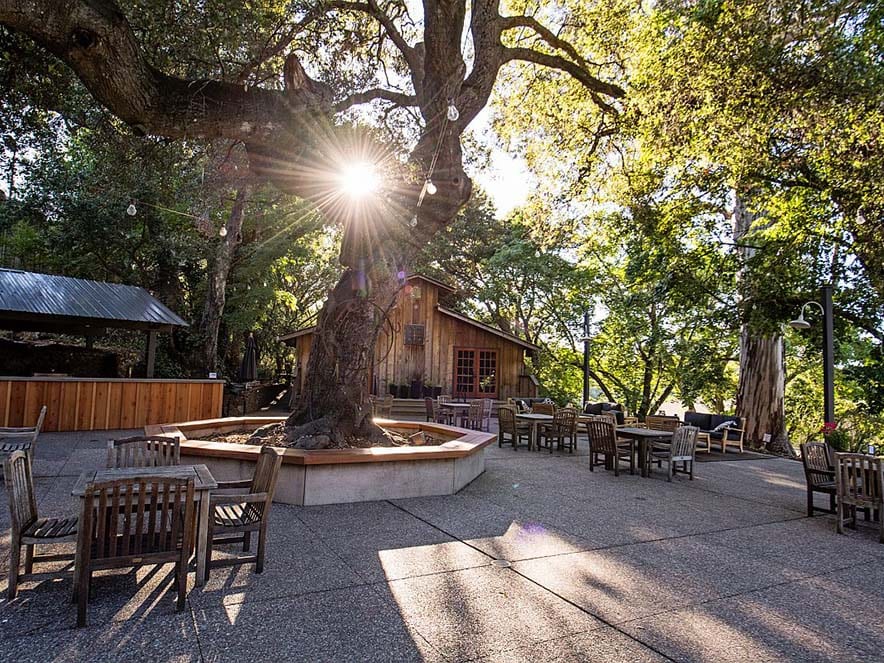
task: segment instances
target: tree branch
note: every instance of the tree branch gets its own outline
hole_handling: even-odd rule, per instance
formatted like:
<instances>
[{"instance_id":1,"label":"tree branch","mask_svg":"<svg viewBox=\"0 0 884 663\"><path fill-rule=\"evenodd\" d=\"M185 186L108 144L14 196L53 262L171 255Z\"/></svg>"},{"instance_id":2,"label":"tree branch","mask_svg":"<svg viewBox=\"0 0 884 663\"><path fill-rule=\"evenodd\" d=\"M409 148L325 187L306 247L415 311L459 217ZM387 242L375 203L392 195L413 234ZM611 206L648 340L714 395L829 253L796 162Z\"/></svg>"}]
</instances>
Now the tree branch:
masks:
<instances>
[{"instance_id":1,"label":"tree branch","mask_svg":"<svg viewBox=\"0 0 884 663\"><path fill-rule=\"evenodd\" d=\"M387 35L397 48L401 52L413 74L419 71L422 67L417 51L408 44L391 19L379 6L375 0L367 0L367 2L361 2L349 0L329 0L321 5L327 9L334 9L364 13L377 20L381 25Z\"/></svg>"},{"instance_id":2,"label":"tree branch","mask_svg":"<svg viewBox=\"0 0 884 663\"><path fill-rule=\"evenodd\" d=\"M416 96L380 88L375 88L361 92L352 94L335 104L333 108L335 112L341 112L353 106L370 102L378 99L391 102L400 107L409 107L418 105L418 100Z\"/></svg>"},{"instance_id":3,"label":"tree branch","mask_svg":"<svg viewBox=\"0 0 884 663\"><path fill-rule=\"evenodd\" d=\"M564 40L540 23L535 17L520 15L514 16L500 17L501 25L503 30L507 30L522 27L528 28L532 30L545 42L550 46L564 52L580 65L581 67L586 68L590 66L600 66L586 61L579 53L573 45Z\"/></svg>"},{"instance_id":4,"label":"tree branch","mask_svg":"<svg viewBox=\"0 0 884 663\"><path fill-rule=\"evenodd\" d=\"M601 80L593 76L577 63L560 56L543 53L528 48L518 47L505 48L504 55L504 62L519 60L529 62L568 73L590 91L613 98L618 99L625 97L625 91L618 86Z\"/></svg>"}]
</instances>

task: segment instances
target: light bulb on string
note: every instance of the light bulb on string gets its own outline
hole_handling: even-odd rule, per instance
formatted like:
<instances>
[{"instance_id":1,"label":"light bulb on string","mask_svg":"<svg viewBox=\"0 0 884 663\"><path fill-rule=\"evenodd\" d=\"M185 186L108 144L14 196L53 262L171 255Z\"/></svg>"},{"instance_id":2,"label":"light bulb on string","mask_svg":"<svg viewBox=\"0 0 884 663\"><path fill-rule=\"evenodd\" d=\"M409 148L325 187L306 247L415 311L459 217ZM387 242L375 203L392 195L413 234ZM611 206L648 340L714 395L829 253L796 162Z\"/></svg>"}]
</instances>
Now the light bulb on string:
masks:
<instances>
[{"instance_id":1,"label":"light bulb on string","mask_svg":"<svg viewBox=\"0 0 884 663\"><path fill-rule=\"evenodd\" d=\"M225 238L227 236L228 232L226 226L222 226L219 230L219 235L221 238Z\"/></svg>"},{"instance_id":2,"label":"light bulb on string","mask_svg":"<svg viewBox=\"0 0 884 663\"><path fill-rule=\"evenodd\" d=\"M137 214L137 210L134 204L134 202L130 202L130 203L126 209L126 213L130 216L134 216Z\"/></svg>"},{"instance_id":3,"label":"light bulb on string","mask_svg":"<svg viewBox=\"0 0 884 663\"><path fill-rule=\"evenodd\" d=\"M437 193L437 186L433 183L431 179L427 179L425 186L426 191L429 195L433 195Z\"/></svg>"},{"instance_id":4,"label":"light bulb on string","mask_svg":"<svg viewBox=\"0 0 884 663\"><path fill-rule=\"evenodd\" d=\"M541 257L541 252L538 248L534 253L534 257L537 258Z\"/></svg>"},{"instance_id":5,"label":"light bulb on string","mask_svg":"<svg viewBox=\"0 0 884 663\"><path fill-rule=\"evenodd\" d=\"M447 119L452 122L458 121L459 117L459 112L457 108L454 104L452 100L450 100L447 109Z\"/></svg>"},{"instance_id":6,"label":"light bulb on string","mask_svg":"<svg viewBox=\"0 0 884 663\"><path fill-rule=\"evenodd\" d=\"M409 222L409 226L413 228L417 226L418 222L418 219L416 215L413 215Z\"/></svg>"}]
</instances>

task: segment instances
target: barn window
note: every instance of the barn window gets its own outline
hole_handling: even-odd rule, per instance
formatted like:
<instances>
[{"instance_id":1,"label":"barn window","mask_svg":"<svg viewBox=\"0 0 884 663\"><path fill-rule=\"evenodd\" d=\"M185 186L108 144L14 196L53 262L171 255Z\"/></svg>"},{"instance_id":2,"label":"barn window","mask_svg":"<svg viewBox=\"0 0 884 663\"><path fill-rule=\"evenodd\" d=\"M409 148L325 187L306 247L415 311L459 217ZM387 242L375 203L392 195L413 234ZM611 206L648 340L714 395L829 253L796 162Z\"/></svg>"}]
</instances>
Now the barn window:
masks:
<instances>
[{"instance_id":1,"label":"barn window","mask_svg":"<svg viewBox=\"0 0 884 663\"><path fill-rule=\"evenodd\" d=\"M405 332L404 341L406 345L424 345L425 341L425 325L421 324L407 324L405 327Z\"/></svg>"},{"instance_id":2,"label":"barn window","mask_svg":"<svg viewBox=\"0 0 884 663\"><path fill-rule=\"evenodd\" d=\"M457 348L455 352L455 395L464 398L496 397L498 392L497 369L497 352L493 350L488 350L469 348Z\"/></svg>"}]
</instances>

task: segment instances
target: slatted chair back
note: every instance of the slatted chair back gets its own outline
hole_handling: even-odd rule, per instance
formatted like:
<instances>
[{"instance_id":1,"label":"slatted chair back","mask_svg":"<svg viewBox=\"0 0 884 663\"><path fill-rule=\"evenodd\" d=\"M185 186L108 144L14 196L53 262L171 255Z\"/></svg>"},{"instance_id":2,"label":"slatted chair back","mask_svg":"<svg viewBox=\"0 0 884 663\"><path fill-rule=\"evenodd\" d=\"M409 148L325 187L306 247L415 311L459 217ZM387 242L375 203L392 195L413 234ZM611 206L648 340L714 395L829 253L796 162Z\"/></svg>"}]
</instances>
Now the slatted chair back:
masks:
<instances>
[{"instance_id":1,"label":"slatted chair back","mask_svg":"<svg viewBox=\"0 0 884 663\"><path fill-rule=\"evenodd\" d=\"M554 403L545 403L541 402L539 403L535 403L532 407L532 413L536 414L540 414L555 415L556 407Z\"/></svg>"},{"instance_id":2,"label":"slatted chair back","mask_svg":"<svg viewBox=\"0 0 884 663\"><path fill-rule=\"evenodd\" d=\"M608 455L612 454L617 455L617 444L615 430L615 426L611 423L598 418L595 418L587 422L587 432L592 452Z\"/></svg>"},{"instance_id":3,"label":"slatted chair back","mask_svg":"<svg viewBox=\"0 0 884 663\"><path fill-rule=\"evenodd\" d=\"M671 460L676 461L693 460L694 456L699 432L699 428L694 426L680 426L675 431L671 440L670 447Z\"/></svg>"},{"instance_id":4,"label":"slatted chair back","mask_svg":"<svg viewBox=\"0 0 884 663\"><path fill-rule=\"evenodd\" d=\"M818 486L825 483L831 484L834 469L830 464L830 456L827 443L822 442L809 442L800 445L802 461L808 486Z\"/></svg>"},{"instance_id":5,"label":"slatted chair back","mask_svg":"<svg viewBox=\"0 0 884 663\"><path fill-rule=\"evenodd\" d=\"M516 408L513 406L508 405L504 406L501 406L498 411L499 427L500 431L508 435L515 436L516 434Z\"/></svg>"},{"instance_id":6,"label":"slatted chair back","mask_svg":"<svg viewBox=\"0 0 884 663\"><path fill-rule=\"evenodd\" d=\"M835 469L837 493L839 502L860 507L870 507L879 506L882 502L882 468L884 468L884 459L863 454L845 453L835 453L836 465Z\"/></svg>"},{"instance_id":7,"label":"slatted chair back","mask_svg":"<svg viewBox=\"0 0 884 663\"><path fill-rule=\"evenodd\" d=\"M562 408L554 412L553 420L549 428L550 435L555 436L569 436L575 433L578 418L578 414L576 408Z\"/></svg>"},{"instance_id":8,"label":"slatted chair back","mask_svg":"<svg viewBox=\"0 0 884 663\"><path fill-rule=\"evenodd\" d=\"M486 431L490 430L491 419L494 409L494 400L490 398L481 398L481 403L482 407L481 418L479 429Z\"/></svg>"},{"instance_id":9,"label":"slatted chair back","mask_svg":"<svg viewBox=\"0 0 884 663\"><path fill-rule=\"evenodd\" d=\"M269 446L265 446L261 449L248 495L255 496L264 496L263 501L248 501L245 511L246 520L250 522L260 521L269 512L282 460L282 454L281 450Z\"/></svg>"},{"instance_id":10,"label":"slatted chair back","mask_svg":"<svg viewBox=\"0 0 884 663\"><path fill-rule=\"evenodd\" d=\"M648 429L671 432L675 432L681 425L680 420L676 417L649 415L644 419Z\"/></svg>"},{"instance_id":11,"label":"slatted chair back","mask_svg":"<svg viewBox=\"0 0 884 663\"><path fill-rule=\"evenodd\" d=\"M108 441L106 466L110 469L129 467L140 467L147 468L180 465L180 439L176 437L150 436L137 436L121 439Z\"/></svg>"},{"instance_id":12,"label":"slatted chair back","mask_svg":"<svg viewBox=\"0 0 884 663\"><path fill-rule=\"evenodd\" d=\"M466 418L467 427L471 429L478 430L482 429L483 411L483 404L481 399L474 399L469 401L469 405Z\"/></svg>"},{"instance_id":13,"label":"slatted chair back","mask_svg":"<svg viewBox=\"0 0 884 663\"><path fill-rule=\"evenodd\" d=\"M5 481L9 499L12 530L18 534L24 531L36 521L38 516L29 457L26 452L19 450L12 453L4 460Z\"/></svg>"},{"instance_id":14,"label":"slatted chair back","mask_svg":"<svg viewBox=\"0 0 884 663\"><path fill-rule=\"evenodd\" d=\"M151 476L147 473L142 476L87 484L82 502L78 543L78 554L82 562L83 571L104 568L118 568L148 563L161 563L178 561L191 550L195 519L194 478Z\"/></svg>"},{"instance_id":15,"label":"slatted chair back","mask_svg":"<svg viewBox=\"0 0 884 663\"><path fill-rule=\"evenodd\" d=\"M604 413L599 415L594 415L593 419L601 421L605 421L609 423L613 426L617 425L616 415Z\"/></svg>"},{"instance_id":16,"label":"slatted chair back","mask_svg":"<svg viewBox=\"0 0 884 663\"><path fill-rule=\"evenodd\" d=\"M452 397L449 395L439 395L437 398L437 403L441 404L442 403L447 403L452 401Z\"/></svg>"}]
</instances>

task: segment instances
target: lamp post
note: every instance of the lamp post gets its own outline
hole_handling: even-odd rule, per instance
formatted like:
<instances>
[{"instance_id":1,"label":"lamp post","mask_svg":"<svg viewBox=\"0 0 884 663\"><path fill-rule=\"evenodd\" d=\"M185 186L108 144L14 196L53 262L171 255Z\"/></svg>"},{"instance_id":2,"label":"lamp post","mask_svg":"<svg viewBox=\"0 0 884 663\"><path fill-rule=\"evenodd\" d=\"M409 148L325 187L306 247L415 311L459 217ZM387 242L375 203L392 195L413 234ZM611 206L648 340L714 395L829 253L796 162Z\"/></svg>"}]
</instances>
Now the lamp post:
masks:
<instances>
[{"instance_id":1,"label":"lamp post","mask_svg":"<svg viewBox=\"0 0 884 663\"><path fill-rule=\"evenodd\" d=\"M806 302L801 310L799 317L789 323L791 327L797 330L808 330L812 325L804 319L804 313L808 306L816 305L820 310L823 317L823 357L824 369L823 373L824 389L824 423L834 423L835 419L834 410L834 358L833 327L833 304L832 293L833 287L830 283L821 287L821 303L814 301Z\"/></svg>"},{"instance_id":2,"label":"lamp post","mask_svg":"<svg viewBox=\"0 0 884 663\"><path fill-rule=\"evenodd\" d=\"M588 311L584 313L584 336L580 339L583 343L583 407L589 400L589 373L590 333L590 314Z\"/></svg>"}]
</instances>

